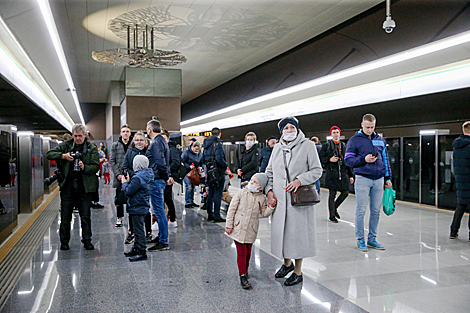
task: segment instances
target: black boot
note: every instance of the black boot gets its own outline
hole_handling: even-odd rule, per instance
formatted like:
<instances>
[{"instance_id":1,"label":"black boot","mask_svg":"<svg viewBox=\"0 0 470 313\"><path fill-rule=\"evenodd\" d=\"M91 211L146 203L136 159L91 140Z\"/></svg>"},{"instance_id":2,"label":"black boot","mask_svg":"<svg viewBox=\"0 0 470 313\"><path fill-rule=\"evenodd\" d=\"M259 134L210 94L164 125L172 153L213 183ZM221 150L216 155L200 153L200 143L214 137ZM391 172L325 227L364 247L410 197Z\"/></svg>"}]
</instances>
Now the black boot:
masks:
<instances>
[{"instance_id":1,"label":"black boot","mask_svg":"<svg viewBox=\"0 0 470 313\"><path fill-rule=\"evenodd\" d=\"M294 270L294 264L292 263L291 265L287 267L283 264L280 269L276 272L275 277L277 278L281 278L285 277L288 273Z\"/></svg>"},{"instance_id":2,"label":"black boot","mask_svg":"<svg viewBox=\"0 0 470 313\"><path fill-rule=\"evenodd\" d=\"M87 250L94 250L94 248L93 244L89 241L85 241L84 243L83 241L84 248Z\"/></svg>"},{"instance_id":3,"label":"black boot","mask_svg":"<svg viewBox=\"0 0 470 313\"><path fill-rule=\"evenodd\" d=\"M243 289L250 289L252 287L248 279L247 275L244 274L240 276L240 283Z\"/></svg>"}]
</instances>

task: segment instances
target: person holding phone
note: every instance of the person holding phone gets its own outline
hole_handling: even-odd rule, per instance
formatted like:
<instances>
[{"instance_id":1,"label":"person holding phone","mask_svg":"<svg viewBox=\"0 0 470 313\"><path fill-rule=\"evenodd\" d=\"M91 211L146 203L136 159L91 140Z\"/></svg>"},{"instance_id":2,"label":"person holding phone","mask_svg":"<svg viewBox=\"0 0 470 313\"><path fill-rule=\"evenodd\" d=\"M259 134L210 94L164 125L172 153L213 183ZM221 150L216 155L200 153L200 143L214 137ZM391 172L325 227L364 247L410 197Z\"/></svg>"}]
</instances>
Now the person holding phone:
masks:
<instances>
[{"instance_id":1,"label":"person holding phone","mask_svg":"<svg viewBox=\"0 0 470 313\"><path fill-rule=\"evenodd\" d=\"M369 248L380 250L386 250L383 246L377 242L376 237L382 202L384 187L388 188L392 187L390 166L388 158L386 143L382 136L375 132L376 120L375 116L371 114L364 114L361 125L362 129L357 132L348 142L344 160L346 165L353 168L356 176L355 183L355 189L357 205L356 211L355 226L357 241L357 246L360 251L367 252ZM364 234L364 217L369 199L370 196L370 209L369 232L366 245Z\"/></svg>"}]
</instances>

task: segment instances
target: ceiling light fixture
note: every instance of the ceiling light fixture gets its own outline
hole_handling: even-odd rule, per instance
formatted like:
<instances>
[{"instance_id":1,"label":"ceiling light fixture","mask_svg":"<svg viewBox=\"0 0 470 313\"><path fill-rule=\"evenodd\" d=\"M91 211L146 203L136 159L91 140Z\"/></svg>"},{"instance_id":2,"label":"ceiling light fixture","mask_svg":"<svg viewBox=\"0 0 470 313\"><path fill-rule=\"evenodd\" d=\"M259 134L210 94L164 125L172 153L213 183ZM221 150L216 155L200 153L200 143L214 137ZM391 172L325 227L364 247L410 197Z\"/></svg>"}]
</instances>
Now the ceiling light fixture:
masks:
<instances>
[{"instance_id":1,"label":"ceiling light fixture","mask_svg":"<svg viewBox=\"0 0 470 313\"><path fill-rule=\"evenodd\" d=\"M37 0L39 6L44 20L45 22L53 44L64 74L77 110L82 124L85 125L85 123L80 105L76 91L73 81L61 42L54 19L48 0Z\"/></svg>"},{"instance_id":2,"label":"ceiling light fixture","mask_svg":"<svg viewBox=\"0 0 470 313\"><path fill-rule=\"evenodd\" d=\"M147 25L141 27L142 31L139 33L139 24L132 25L124 25L124 27L127 31L127 48L120 48L101 51L93 51L92 56L94 60L101 62L119 66L141 68L157 68L175 66L187 61L186 57L179 52L174 50L170 51L166 50L162 50L154 48L154 27L150 27Z\"/></svg>"},{"instance_id":3,"label":"ceiling light fixture","mask_svg":"<svg viewBox=\"0 0 470 313\"><path fill-rule=\"evenodd\" d=\"M220 115L260 103L264 103L270 100L293 94L311 88L323 85L346 78L385 67L433 53L439 51L470 42L470 31L469 31L414 48L380 59L363 64L338 72L290 87L255 98L215 111L193 118L181 122L180 125L188 127L193 125L197 122L206 121Z\"/></svg>"}]
</instances>

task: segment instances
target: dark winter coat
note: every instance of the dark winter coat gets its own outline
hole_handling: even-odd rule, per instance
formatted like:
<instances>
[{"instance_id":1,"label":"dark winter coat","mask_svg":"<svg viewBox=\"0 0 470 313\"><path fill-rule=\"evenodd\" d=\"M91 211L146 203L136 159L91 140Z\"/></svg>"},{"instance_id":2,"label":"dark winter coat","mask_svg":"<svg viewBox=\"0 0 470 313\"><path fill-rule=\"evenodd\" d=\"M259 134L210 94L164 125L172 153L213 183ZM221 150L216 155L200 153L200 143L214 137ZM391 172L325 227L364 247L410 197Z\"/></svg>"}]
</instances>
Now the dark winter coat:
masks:
<instances>
[{"instance_id":1,"label":"dark winter coat","mask_svg":"<svg viewBox=\"0 0 470 313\"><path fill-rule=\"evenodd\" d=\"M216 147L215 154L215 159L220 173L225 173L228 166L225 157L225 153L223 150L223 143L221 139L216 136L212 136L204 140L203 145L204 151L201 159L201 163L204 164L212 158L212 153L215 141L218 143ZM224 175L221 176L224 177Z\"/></svg>"},{"instance_id":2,"label":"dark winter coat","mask_svg":"<svg viewBox=\"0 0 470 313\"><path fill-rule=\"evenodd\" d=\"M376 180L384 177L386 181L391 179L392 175L390 168L385 140L375 132L371 135L371 138L359 130L348 142L346 150L345 159L346 165L354 169L354 173L370 179ZM378 153L377 160L372 163L367 163L365 160L366 155Z\"/></svg>"},{"instance_id":3,"label":"dark winter coat","mask_svg":"<svg viewBox=\"0 0 470 313\"><path fill-rule=\"evenodd\" d=\"M271 148L268 144L268 146L260 150L260 165L259 172L264 173L269 162L269 160L271 156L273 148Z\"/></svg>"},{"instance_id":4,"label":"dark winter coat","mask_svg":"<svg viewBox=\"0 0 470 313\"><path fill-rule=\"evenodd\" d=\"M260 161L260 152L258 144L254 144L249 150L243 144L240 148L240 156L238 162L238 169L241 169L242 173L241 179L246 180L250 180L253 175L257 173Z\"/></svg>"},{"instance_id":5,"label":"dark winter coat","mask_svg":"<svg viewBox=\"0 0 470 313\"><path fill-rule=\"evenodd\" d=\"M84 188L87 193L94 192L98 189L98 182L96 178L96 172L100 169L99 155L96 146L87 140L84 143L85 146L83 151L86 151L82 157L82 160L85 166L83 171L81 171ZM74 146L74 139L65 141L47 152L46 156L48 160L56 160L58 163L61 162L64 177L68 177L70 171L73 170L73 162L66 161L62 159L62 155L72 151ZM61 189L64 186L66 179L64 179L60 184Z\"/></svg>"},{"instance_id":6,"label":"dark winter coat","mask_svg":"<svg viewBox=\"0 0 470 313\"><path fill-rule=\"evenodd\" d=\"M322 147L319 154L321 162L324 168L326 173L325 180L325 187L331 190L342 191L348 191L350 182L348 178L353 176L352 169L344 164L344 156L346 152L346 145L340 141L341 155L338 150L338 145L333 142L332 140L328 140ZM331 162L329 159L335 155L340 158L337 162Z\"/></svg>"},{"instance_id":7,"label":"dark winter coat","mask_svg":"<svg viewBox=\"0 0 470 313\"><path fill-rule=\"evenodd\" d=\"M455 178L457 191L458 203L461 204L470 204L470 136L466 135L460 135L453 143L453 159Z\"/></svg>"},{"instance_id":8,"label":"dark winter coat","mask_svg":"<svg viewBox=\"0 0 470 313\"><path fill-rule=\"evenodd\" d=\"M133 214L146 215L149 211L150 205L149 201L150 197L150 189L151 183L154 179L153 171L149 168L137 171L133 177L131 178L129 182L125 182L122 186L123 190L127 196L127 204L126 209L129 214Z\"/></svg>"},{"instance_id":9,"label":"dark winter coat","mask_svg":"<svg viewBox=\"0 0 470 313\"><path fill-rule=\"evenodd\" d=\"M166 181L168 180L170 175L169 168L170 154L168 144L164 137L161 135L157 135L148 149L145 155L149 160L149 168L153 169L154 175L154 179L162 179Z\"/></svg>"},{"instance_id":10,"label":"dark winter coat","mask_svg":"<svg viewBox=\"0 0 470 313\"><path fill-rule=\"evenodd\" d=\"M170 156L169 163L170 175L173 176L175 175L172 175L178 171L178 170L181 163L181 156L180 152L176 147L176 142L172 141L168 142L169 148Z\"/></svg>"},{"instance_id":11,"label":"dark winter coat","mask_svg":"<svg viewBox=\"0 0 470 313\"><path fill-rule=\"evenodd\" d=\"M128 150L125 156L124 161L122 167L122 169L127 169L128 173L131 178L134 174L133 167L133 161L136 155L143 155L145 156L147 149L147 147L145 147L141 150L140 150L134 146L133 148Z\"/></svg>"},{"instance_id":12,"label":"dark winter coat","mask_svg":"<svg viewBox=\"0 0 470 313\"><path fill-rule=\"evenodd\" d=\"M189 148L183 152L182 156L182 160L188 172L190 171L190 167L192 163L196 167L201 167L202 165L201 161L202 155L200 152L198 153L197 154L192 151L193 150Z\"/></svg>"}]
</instances>

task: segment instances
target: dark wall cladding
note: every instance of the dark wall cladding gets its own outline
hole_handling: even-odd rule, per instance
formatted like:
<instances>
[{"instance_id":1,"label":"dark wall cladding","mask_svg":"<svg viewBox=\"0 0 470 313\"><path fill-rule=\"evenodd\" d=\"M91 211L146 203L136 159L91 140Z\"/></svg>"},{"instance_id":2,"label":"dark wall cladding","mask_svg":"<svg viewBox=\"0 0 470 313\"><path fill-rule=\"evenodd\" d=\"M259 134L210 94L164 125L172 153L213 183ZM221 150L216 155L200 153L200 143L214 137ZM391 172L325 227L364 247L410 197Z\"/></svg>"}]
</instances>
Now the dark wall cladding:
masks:
<instances>
[{"instance_id":1,"label":"dark wall cladding","mask_svg":"<svg viewBox=\"0 0 470 313\"><path fill-rule=\"evenodd\" d=\"M273 59L268 61L187 103L182 106L182 121L269 93L368 62L402 51L469 30L470 26L470 2L466 0L401 0L392 2L392 16L398 25L391 34L386 34L382 28L382 24L385 18L385 3L380 4L361 14L285 53Z\"/></svg>"}]
</instances>

